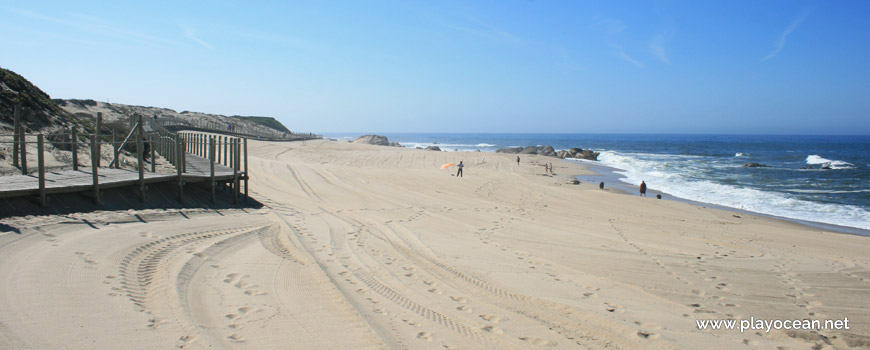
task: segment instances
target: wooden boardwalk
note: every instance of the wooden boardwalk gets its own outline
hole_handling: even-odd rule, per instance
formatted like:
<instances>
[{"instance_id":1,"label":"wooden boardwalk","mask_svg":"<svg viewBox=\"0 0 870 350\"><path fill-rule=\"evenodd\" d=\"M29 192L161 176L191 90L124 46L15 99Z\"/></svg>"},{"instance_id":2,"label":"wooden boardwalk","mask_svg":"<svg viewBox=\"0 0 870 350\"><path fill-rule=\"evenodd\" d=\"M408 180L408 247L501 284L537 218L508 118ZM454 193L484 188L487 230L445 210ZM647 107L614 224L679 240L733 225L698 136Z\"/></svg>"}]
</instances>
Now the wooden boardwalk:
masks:
<instances>
[{"instance_id":1,"label":"wooden boardwalk","mask_svg":"<svg viewBox=\"0 0 870 350\"><path fill-rule=\"evenodd\" d=\"M70 170L45 173L45 194L71 193L93 190L93 172L88 168L84 170ZM39 196L39 177L35 174L13 175L0 177L0 198L31 196ZM109 188L138 185L139 181L139 175L137 171L100 167L97 172L100 190ZM182 181L187 182L211 181L209 160L187 152L186 157L186 172L182 173ZM179 176L175 173L158 173L144 172L144 180L145 184L156 183L177 183ZM215 182L234 182L234 169L215 162ZM244 174L238 173L239 179L244 179Z\"/></svg>"},{"instance_id":2,"label":"wooden boardwalk","mask_svg":"<svg viewBox=\"0 0 870 350\"><path fill-rule=\"evenodd\" d=\"M0 176L0 198L35 196L44 207L50 194L81 192L94 198L96 203L100 204L100 194L103 189L130 186L138 186L141 201L146 201L146 184L161 183L174 183L178 189L179 201L184 202L184 184L192 182L210 182L211 200L215 202L215 188L218 183L229 185L233 190L234 202L238 202L244 181L244 199L248 199L247 139L223 136L212 136L204 134L171 132L159 125L154 129L150 119L146 120L143 115L134 116L139 120L132 126L129 135L120 143L116 143L114 132L110 143L102 140L99 132L89 135L81 134L84 140L90 140L91 167L86 170L79 170L78 147L85 146L77 141L78 132L74 126L69 133L70 141L55 141L72 145L72 170L46 173L44 163L45 134L36 134L38 173L29 175L26 164L27 144L32 142L27 140L24 128L20 121L20 107L16 106L14 114L13 151L13 164L22 170L22 175ZM136 144L139 160L139 169L135 171L100 166L100 146L105 145L111 146L115 154L113 162L117 161L120 150L130 140ZM145 152L150 152L151 160L160 155L176 168L174 173L157 173L145 171ZM102 130L102 114L96 113L96 131ZM21 157L19 163L18 149Z\"/></svg>"}]
</instances>

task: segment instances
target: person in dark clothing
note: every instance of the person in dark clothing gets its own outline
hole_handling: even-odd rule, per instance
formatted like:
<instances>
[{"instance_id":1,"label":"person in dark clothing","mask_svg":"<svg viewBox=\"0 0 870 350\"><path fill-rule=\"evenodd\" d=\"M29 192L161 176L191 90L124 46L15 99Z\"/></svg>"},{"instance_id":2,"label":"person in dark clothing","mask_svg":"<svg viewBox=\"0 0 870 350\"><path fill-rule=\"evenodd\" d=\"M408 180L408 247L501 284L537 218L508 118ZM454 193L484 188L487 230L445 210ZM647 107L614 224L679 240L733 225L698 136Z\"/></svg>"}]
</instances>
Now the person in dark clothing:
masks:
<instances>
[{"instance_id":1,"label":"person in dark clothing","mask_svg":"<svg viewBox=\"0 0 870 350\"><path fill-rule=\"evenodd\" d=\"M462 177L463 172L463 168L464 166L462 161L460 161L460 162L457 166L458 170L456 176L461 177Z\"/></svg>"},{"instance_id":2,"label":"person in dark clothing","mask_svg":"<svg viewBox=\"0 0 870 350\"><path fill-rule=\"evenodd\" d=\"M643 180L640 185L640 196L646 197L646 194L647 186Z\"/></svg>"},{"instance_id":3,"label":"person in dark clothing","mask_svg":"<svg viewBox=\"0 0 870 350\"><path fill-rule=\"evenodd\" d=\"M517 156L517 163L519 167L520 164L520 156Z\"/></svg>"}]
</instances>

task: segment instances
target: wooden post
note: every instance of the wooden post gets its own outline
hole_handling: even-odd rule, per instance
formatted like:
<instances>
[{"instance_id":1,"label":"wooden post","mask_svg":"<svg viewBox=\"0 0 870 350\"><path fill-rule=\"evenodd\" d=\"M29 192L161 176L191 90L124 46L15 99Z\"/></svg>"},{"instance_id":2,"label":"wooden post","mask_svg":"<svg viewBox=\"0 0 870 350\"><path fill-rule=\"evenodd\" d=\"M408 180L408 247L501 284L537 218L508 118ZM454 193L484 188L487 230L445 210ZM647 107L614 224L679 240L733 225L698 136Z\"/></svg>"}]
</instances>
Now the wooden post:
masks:
<instances>
[{"instance_id":1,"label":"wooden post","mask_svg":"<svg viewBox=\"0 0 870 350\"><path fill-rule=\"evenodd\" d=\"M14 117L13 140L13 163L15 167L19 167L19 152L20 144L19 146L20 138L20 128L21 130L20 121L21 105L17 103L14 107Z\"/></svg>"},{"instance_id":2,"label":"wooden post","mask_svg":"<svg viewBox=\"0 0 870 350\"><path fill-rule=\"evenodd\" d=\"M97 142L96 145L96 165L98 168L101 164L101 153L100 136L102 124L102 113L98 111L96 119L96 129L94 134L96 137Z\"/></svg>"},{"instance_id":3,"label":"wooden post","mask_svg":"<svg viewBox=\"0 0 870 350\"><path fill-rule=\"evenodd\" d=\"M182 144L182 153L180 157L180 159L182 171L186 173L186 154L187 142L183 139L181 140Z\"/></svg>"},{"instance_id":4,"label":"wooden post","mask_svg":"<svg viewBox=\"0 0 870 350\"><path fill-rule=\"evenodd\" d=\"M37 153L38 165L39 183L39 187L40 205L44 207L46 204L45 172L44 155L44 134L38 134L37 138L38 148Z\"/></svg>"},{"instance_id":5,"label":"wooden post","mask_svg":"<svg viewBox=\"0 0 870 350\"><path fill-rule=\"evenodd\" d=\"M216 188L215 175L215 149L216 151L215 142L215 137L209 137L209 149L210 171L210 180L211 198L211 202L214 204L216 201L215 192Z\"/></svg>"},{"instance_id":6,"label":"wooden post","mask_svg":"<svg viewBox=\"0 0 870 350\"><path fill-rule=\"evenodd\" d=\"M182 168L180 165L176 165L179 200L182 203L184 203L183 192L183 187ZM180 158L180 154L178 154L183 152L183 150L181 147L181 139L177 137L176 142L175 152L176 150L176 159Z\"/></svg>"},{"instance_id":7,"label":"wooden post","mask_svg":"<svg viewBox=\"0 0 870 350\"><path fill-rule=\"evenodd\" d=\"M246 203L248 200L249 175L248 158L248 140L246 137L244 140L244 163L245 189L244 196Z\"/></svg>"},{"instance_id":8,"label":"wooden post","mask_svg":"<svg viewBox=\"0 0 870 350\"><path fill-rule=\"evenodd\" d=\"M155 149L156 145L155 138L155 134L152 133L150 137L151 141L150 142L150 148L149 146L150 151L151 167L151 172L154 173L156 172L156 166Z\"/></svg>"},{"instance_id":9,"label":"wooden post","mask_svg":"<svg viewBox=\"0 0 870 350\"><path fill-rule=\"evenodd\" d=\"M177 166L176 157L177 159L177 154L178 150L176 149L177 145L177 139L172 137L170 133L168 141L168 148L169 148L168 152L170 155L170 162L173 166Z\"/></svg>"},{"instance_id":10,"label":"wooden post","mask_svg":"<svg viewBox=\"0 0 870 350\"><path fill-rule=\"evenodd\" d=\"M225 136L224 139L224 160L223 164L227 166L229 165L228 160L229 142L229 138Z\"/></svg>"},{"instance_id":11,"label":"wooden post","mask_svg":"<svg viewBox=\"0 0 870 350\"><path fill-rule=\"evenodd\" d=\"M99 148L98 143L98 135L92 135L91 144L91 161L92 173L94 196L96 205L100 206L100 195L98 175L98 163L99 155L95 152L97 152Z\"/></svg>"},{"instance_id":12,"label":"wooden post","mask_svg":"<svg viewBox=\"0 0 870 350\"><path fill-rule=\"evenodd\" d=\"M237 204L241 193L240 187L241 183L240 179L241 173L240 175L241 143L241 139L237 137L234 141L234 156L233 167L235 176L234 195L234 200Z\"/></svg>"},{"instance_id":13,"label":"wooden post","mask_svg":"<svg viewBox=\"0 0 870 350\"><path fill-rule=\"evenodd\" d=\"M21 146L20 149L21 167L22 175L27 175L27 167L26 136L25 131L23 127L20 127L19 132L20 135L19 138Z\"/></svg>"},{"instance_id":14,"label":"wooden post","mask_svg":"<svg viewBox=\"0 0 870 350\"><path fill-rule=\"evenodd\" d=\"M77 144L77 135L76 128L74 125L71 129L71 147L72 153L73 171L78 170Z\"/></svg>"},{"instance_id":15,"label":"wooden post","mask_svg":"<svg viewBox=\"0 0 870 350\"><path fill-rule=\"evenodd\" d=\"M139 179L140 201L144 203L145 201L145 192L144 169L144 130L143 126L144 118L141 114L138 117L137 147Z\"/></svg>"},{"instance_id":16,"label":"wooden post","mask_svg":"<svg viewBox=\"0 0 870 350\"><path fill-rule=\"evenodd\" d=\"M221 151L220 136L215 136L216 154L216 162L220 163L221 155Z\"/></svg>"},{"instance_id":17,"label":"wooden post","mask_svg":"<svg viewBox=\"0 0 870 350\"><path fill-rule=\"evenodd\" d=\"M237 156L237 138L233 138L231 141L232 145L231 144L232 155L231 160L233 172L233 187L232 192L233 190L234 203L238 203L239 185L239 177L238 170L234 161Z\"/></svg>"},{"instance_id":18,"label":"wooden post","mask_svg":"<svg viewBox=\"0 0 870 350\"><path fill-rule=\"evenodd\" d=\"M120 169L119 162L120 164L119 153L119 145L116 141L116 129L112 128L112 142L114 165L116 169Z\"/></svg>"}]
</instances>

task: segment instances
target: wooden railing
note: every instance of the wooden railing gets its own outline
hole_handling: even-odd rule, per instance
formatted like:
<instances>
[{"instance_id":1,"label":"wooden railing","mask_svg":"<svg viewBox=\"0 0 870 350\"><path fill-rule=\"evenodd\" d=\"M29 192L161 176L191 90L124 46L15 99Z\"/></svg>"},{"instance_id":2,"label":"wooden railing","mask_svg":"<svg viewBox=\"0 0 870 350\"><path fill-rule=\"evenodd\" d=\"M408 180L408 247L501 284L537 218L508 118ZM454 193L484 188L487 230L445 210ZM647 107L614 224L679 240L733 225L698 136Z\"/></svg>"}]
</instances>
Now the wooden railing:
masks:
<instances>
[{"instance_id":1,"label":"wooden railing","mask_svg":"<svg viewBox=\"0 0 870 350\"><path fill-rule=\"evenodd\" d=\"M316 139L322 139L322 135L310 133L303 133L283 132L266 127L251 127L244 125L229 123L220 123L212 121L202 120L190 120L172 117L161 117L155 116L150 119L151 125L160 125L166 129L177 130L201 131L241 137L245 137L259 140L274 141L296 141Z\"/></svg>"},{"instance_id":2,"label":"wooden railing","mask_svg":"<svg viewBox=\"0 0 870 350\"><path fill-rule=\"evenodd\" d=\"M125 143L129 141L135 142L140 200L145 201L145 162L146 152L150 153L150 172L156 172L156 155L163 157L176 169L179 198L183 203L183 192L184 180L182 175L186 172L186 157L189 153L208 159L211 166L211 198L215 202L215 163L233 168L232 184L235 202L239 200L241 180L245 185L244 197L248 199L247 139L227 136L172 132L161 125L147 124L146 118L141 115L134 115L135 123L125 141L120 143L114 131L110 142L103 140L102 130L102 113L97 113L94 133L83 133L76 126L63 133L27 135L20 119L20 107L16 106L14 114L14 126L12 134L0 134L0 143L12 143L13 166L20 169L22 175L28 175L34 170L38 173L39 183L39 201L44 206L46 202L45 171L45 147L46 137L50 138L53 145L68 148L71 153L71 162L72 170L79 170L79 153L82 146L90 149L90 165L92 176L92 187L96 203L100 204L100 194L99 171L102 155L101 148L105 145L111 146L113 151L113 161L107 166L120 169L121 163L119 156ZM29 167L27 145L37 144L35 168ZM146 126L154 130L146 133Z\"/></svg>"}]
</instances>

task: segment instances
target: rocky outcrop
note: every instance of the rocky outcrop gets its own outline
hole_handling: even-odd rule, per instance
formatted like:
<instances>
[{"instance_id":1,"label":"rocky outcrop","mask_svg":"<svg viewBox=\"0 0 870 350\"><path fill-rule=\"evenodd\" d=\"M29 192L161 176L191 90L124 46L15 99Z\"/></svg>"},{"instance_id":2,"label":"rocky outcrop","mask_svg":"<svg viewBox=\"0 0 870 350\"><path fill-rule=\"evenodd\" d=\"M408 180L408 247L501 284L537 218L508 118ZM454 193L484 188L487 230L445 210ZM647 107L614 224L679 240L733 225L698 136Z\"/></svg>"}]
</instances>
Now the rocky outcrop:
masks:
<instances>
[{"instance_id":1,"label":"rocky outcrop","mask_svg":"<svg viewBox=\"0 0 870 350\"><path fill-rule=\"evenodd\" d=\"M592 160L596 160L600 152L596 152L588 150L583 150L579 148L573 148L556 152L552 146L529 146L525 147L519 147L499 149L494 152L498 153L519 154L534 154L538 155L562 158L572 158Z\"/></svg>"},{"instance_id":2,"label":"rocky outcrop","mask_svg":"<svg viewBox=\"0 0 870 350\"><path fill-rule=\"evenodd\" d=\"M514 148L510 148L498 149L494 152L498 153L502 153L515 154L519 153L523 151L523 148L521 147L516 147Z\"/></svg>"},{"instance_id":3,"label":"rocky outcrop","mask_svg":"<svg viewBox=\"0 0 870 350\"><path fill-rule=\"evenodd\" d=\"M437 146L429 146L425 148L425 150L436 151L443 151Z\"/></svg>"},{"instance_id":4,"label":"rocky outcrop","mask_svg":"<svg viewBox=\"0 0 870 350\"><path fill-rule=\"evenodd\" d=\"M756 163L752 162L754 163L748 163L743 165L743 167L766 167L768 166L760 163Z\"/></svg>"},{"instance_id":5,"label":"rocky outcrop","mask_svg":"<svg viewBox=\"0 0 870 350\"><path fill-rule=\"evenodd\" d=\"M559 151L556 155L559 158L570 158L592 160L597 160L597 158L600 153L589 150L585 150L578 148L570 148L572 149Z\"/></svg>"},{"instance_id":6,"label":"rocky outcrop","mask_svg":"<svg viewBox=\"0 0 870 350\"><path fill-rule=\"evenodd\" d=\"M402 145L396 142L390 142L387 137L380 135L363 135L354 140L353 143L366 144L385 146L402 147Z\"/></svg>"}]
</instances>

